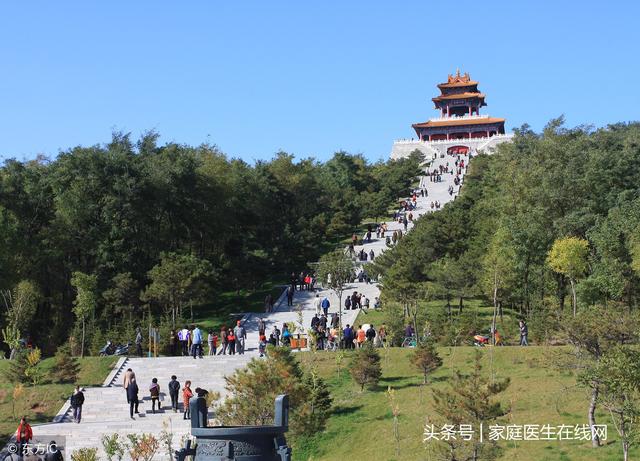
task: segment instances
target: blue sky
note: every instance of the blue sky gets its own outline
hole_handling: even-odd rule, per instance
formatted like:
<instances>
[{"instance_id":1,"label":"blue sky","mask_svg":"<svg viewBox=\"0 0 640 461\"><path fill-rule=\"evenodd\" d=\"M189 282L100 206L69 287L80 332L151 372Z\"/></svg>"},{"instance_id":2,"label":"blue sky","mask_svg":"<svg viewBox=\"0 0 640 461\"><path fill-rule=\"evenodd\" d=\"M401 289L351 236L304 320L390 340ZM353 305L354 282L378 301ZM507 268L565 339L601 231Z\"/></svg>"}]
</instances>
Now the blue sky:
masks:
<instances>
[{"instance_id":1,"label":"blue sky","mask_svg":"<svg viewBox=\"0 0 640 461\"><path fill-rule=\"evenodd\" d=\"M134 138L150 128L160 132L162 142L174 141L187 144L214 143L230 156L251 160L269 158L278 150L325 159L340 148L376 160L387 157L394 139L415 135L409 125L437 115L430 100L438 92L435 86L458 68L471 74L487 97L486 113L507 118L508 130L526 122L539 131L550 118L565 114L568 125L591 124L597 126L640 119L640 94L636 89L640 74L638 25L640 2L622 1L366 1L237 1L109 1L101 2L40 1L2 2L0 11L0 158L30 159L41 152L52 157L69 147L107 142L113 129L131 132Z\"/></svg>"}]
</instances>

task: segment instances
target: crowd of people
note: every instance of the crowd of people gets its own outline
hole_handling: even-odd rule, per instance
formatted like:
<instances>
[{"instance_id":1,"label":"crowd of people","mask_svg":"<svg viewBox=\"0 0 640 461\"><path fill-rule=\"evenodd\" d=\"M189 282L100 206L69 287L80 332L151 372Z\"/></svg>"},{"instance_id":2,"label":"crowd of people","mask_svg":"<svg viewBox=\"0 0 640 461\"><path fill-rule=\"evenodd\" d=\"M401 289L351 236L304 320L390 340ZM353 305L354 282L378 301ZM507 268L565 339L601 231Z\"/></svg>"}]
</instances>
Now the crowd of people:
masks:
<instances>
[{"instance_id":1,"label":"crowd of people","mask_svg":"<svg viewBox=\"0 0 640 461\"><path fill-rule=\"evenodd\" d=\"M220 329L219 333L211 329L207 333L205 339L205 334L196 324L189 327L185 325L181 330L171 330L169 334L169 345L170 355L175 356L179 355L202 359L205 354L205 340L207 347L206 354L210 356L231 354L244 354L247 335L246 329L243 325L241 320L237 320L235 328L228 327L224 324Z\"/></svg>"}]
</instances>

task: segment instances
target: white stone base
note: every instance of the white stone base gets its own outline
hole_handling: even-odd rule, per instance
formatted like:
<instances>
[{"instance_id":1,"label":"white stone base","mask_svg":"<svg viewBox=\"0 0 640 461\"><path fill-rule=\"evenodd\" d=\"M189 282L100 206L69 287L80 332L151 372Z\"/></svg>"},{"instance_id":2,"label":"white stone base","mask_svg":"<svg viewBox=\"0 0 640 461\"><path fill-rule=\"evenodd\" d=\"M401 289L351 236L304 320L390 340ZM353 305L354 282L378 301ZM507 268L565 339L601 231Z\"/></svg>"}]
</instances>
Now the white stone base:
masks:
<instances>
[{"instance_id":1,"label":"white stone base","mask_svg":"<svg viewBox=\"0 0 640 461\"><path fill-rule=\"evenodd\" d=\"M505 134L503 135L496 135L489 138L458 139L454 140L425 141L415 140L399 140L394 142L391 153L391 159L398 159L408 157L413 151L417 150L423 153L427 160L446 154L448 148L455 146L466 146L472 151L490 153L495 149L495 146L503 142L509 142L513 139L513 134Z\"/></svg>"}]
</instances>

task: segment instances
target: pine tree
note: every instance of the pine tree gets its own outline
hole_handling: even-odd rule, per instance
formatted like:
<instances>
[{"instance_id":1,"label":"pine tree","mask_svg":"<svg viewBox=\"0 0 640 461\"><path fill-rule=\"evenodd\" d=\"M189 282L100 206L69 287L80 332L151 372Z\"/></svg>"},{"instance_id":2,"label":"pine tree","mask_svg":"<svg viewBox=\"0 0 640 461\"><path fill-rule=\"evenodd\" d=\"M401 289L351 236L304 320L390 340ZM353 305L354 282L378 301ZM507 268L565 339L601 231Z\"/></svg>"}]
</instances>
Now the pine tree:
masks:
<instances>
[{"instance_id":1,"label":"pine tree","mask_svg":"<svg viewBox=\"0 0 640 461\"><path fill-rule=\"evenodd\" d=\"M55 383L76 383L80 369L79 361L71 355L70 345L66 344L59 347L55 355L55 365L51 372L51 381Z\"/></svg>"},{"instance_id":2,"label":"pine tree","mask_svg":"<svg viewBox=\"0 0 640 461\"><path fill-rule=\"evenodd\" d=\"M233 374L225 378L229 396L218 410L218 416L225 425L259 425L272 424L274 416L274 400L280 394L288 394L290 401L292 428L295 424L295 412L307 397L303 381L303 374L297 361L290 349L282 347L269 347L266 360L253 358L245 368L236 370Z\"/></svg>"},{"instance_id":3,"label":"pine tree","mask_svg":"<svg viewBox=\"0 0 640 461\"><path fill-rule=\"evenodd\" d=\"M305 400L296 412L296 425L292 428L293 434L312 435L323 431L327 420L330 414L332 399L331 399L329 390L324 380L319 376L315 370L311 370L305 374L303 382L306 394Z\"/></svg>"},{"instance_id":4,"label":"pine tree","mask_svg":"<svg viewBox=\"0 0 640 461\"><path fill-rule=\"evenodd\" d=\"M6 370L4 374L7 380L12 384L25 383L27 380L26 372L29 367L28 356L27 352L23 350L19 350L14 356L14 360L10 361L9 365Z\"/></svg>"},{"instance_id":5,"label":"pine tree","mask_svg":"<svg viewBox=\"0 0 640 461\"><path fill-rule=\"evenodd\" d=\"M361 386L361 390L363 391L365 386L370 387L375 387L380 379L382 373L380 361L380 357L378 353L368 341L361 348L357 350L353 357L349 368L353 379Z\"/></svg>"},{"instance_id":6,"label":"pine tree","mask_svg":"<svg viewBox=\"0 0 640 461\"><path fill-rule=\"evenodd\" d=\"M464 375L457 371L454 375L450 390L433 390L434 409L440 420L436 422L435 426L446 424L452 425L457 429L462 425L471 425L473 431L478 431L482 425L486 432L488 426L509 412L496 399L497 395L503 392L509 386L509 379L498 381L490 381L482 372L481 360L483 355L476 349L475 354L473 371L468 375ZM453 461L464 459L471 461L490 460L497 458L497 447L494 441L490 441L488 436L484 433L484 443L480 443L479 433L474 433L470 441L459 437L441 441L440 448L445 459Z\"/></svg>"},{"instance_id":7,"label":"pine tree","mask_svg":"<svg viewBox=\"0 0 640 461\"><path fill-rule=\"evenodd\" d=\"M427 385L427 380L428 374L432 372L441 366L443 362L436 349L435 345L429 342L425 344L422 344L415 349L411 357L411 361L414 366L423 373L423 383Z\"/></svg>"}]
</instances>

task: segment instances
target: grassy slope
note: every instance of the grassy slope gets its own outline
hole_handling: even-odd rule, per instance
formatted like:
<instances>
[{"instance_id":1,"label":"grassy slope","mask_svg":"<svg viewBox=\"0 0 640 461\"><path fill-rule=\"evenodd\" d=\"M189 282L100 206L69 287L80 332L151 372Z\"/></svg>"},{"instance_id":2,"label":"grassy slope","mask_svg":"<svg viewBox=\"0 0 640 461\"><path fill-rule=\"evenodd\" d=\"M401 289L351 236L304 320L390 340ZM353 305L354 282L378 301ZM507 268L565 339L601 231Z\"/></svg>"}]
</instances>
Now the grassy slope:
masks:
<instances>
[{"instance_id":1,"label":"grassy slope","mask_svg":"<svg viewBox=\"0 0 640 461\"><path fill-rule=\"evenodd\" d=\"M35 386L24 385L24 394L15 402L15 417L13 406L13 385L7 382L3 375L4 370L9 366L9 361L3 360L0 364L0 439L6 439L16 429L20 415L26 415L34 422L47 422L52 420L73 390L74 384L46 384ZM116 357L88 357L80 360L81 370L77 383L85 386L93 386L102 384L117 360ZM46 372L54 366L54 358L44 359L41 365Z\"/></svg>"},{"instance_id":2,"label":"grassy slope","mask_svg":"<svg viewBox=\"0 0 640 461\"><path fill-rule=\"evenodd\" d=\"M468 371L474 347L440 348L445 365L433 375L432 384L421 386L421 378L409 363L410 350L394 348L382 352L383 378L376 390L361 393L343 370L341 377L336 374L335 353L302 354L302 360L308 365L315 364L321 374L329 381L334 402L334 411L326 430L305 447L298 447L294 456L295 460L378 459L437 460L434 452L428 450L421 441L425 417L431 413L431 400L430 387L445 387L454 367ZM511 377L511 385L503 395L503 402L512 408L509 424L582 424L586 422L587 396L584 390L576 387L574 377L568 373L562 373L549 364L552 356L562 348L534 347L524 348L516 347L488 348L484 349L484 372L494 371L497 378ZM534 441L503 444L502 460L592 460L596 461L621 459L620 445L614 428L606 415L599 413L599 422L609 424L609 445L597 450L592 450L589 442L565 441ZM392 426L392 417L385 391L389 385L395 389L400 409L399 423L400 431L400 456L396 458ZM631 460L638 454L640 450L633 450Z\"/></svg>"}]
</instances>

